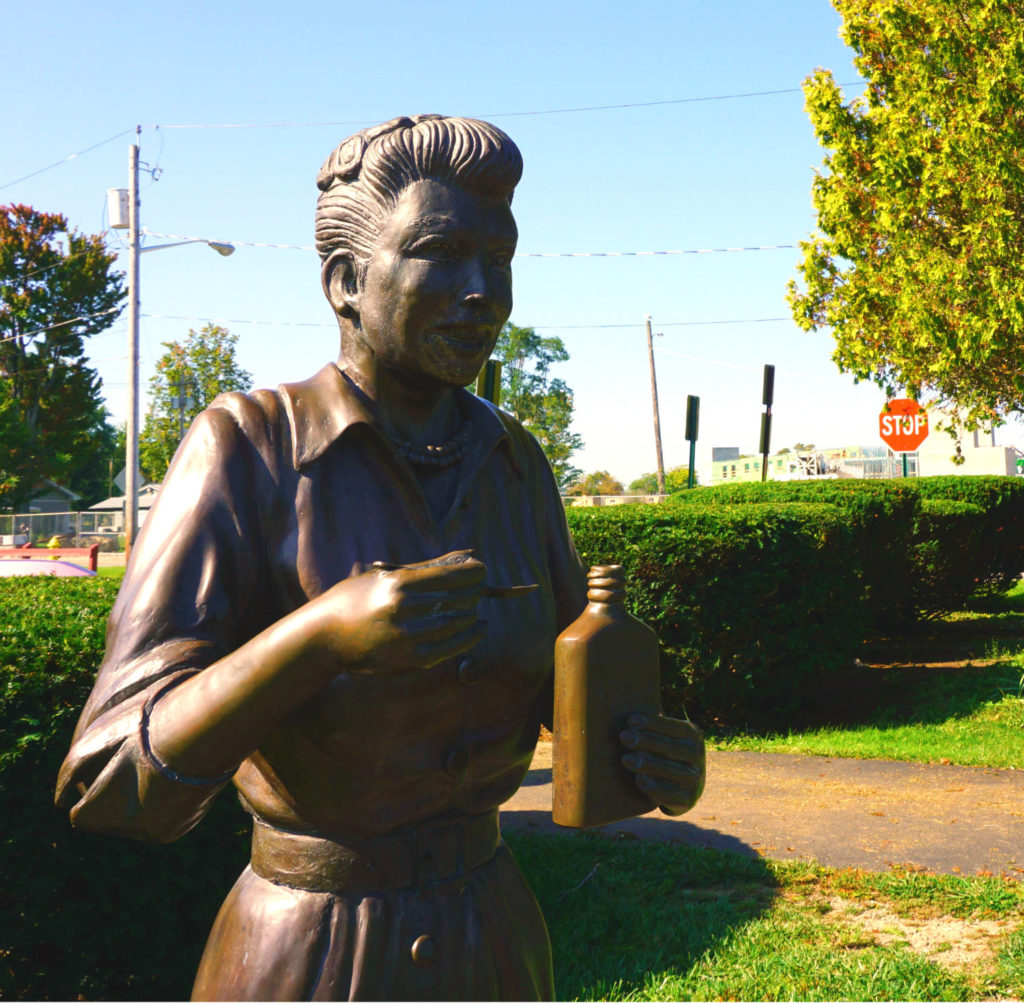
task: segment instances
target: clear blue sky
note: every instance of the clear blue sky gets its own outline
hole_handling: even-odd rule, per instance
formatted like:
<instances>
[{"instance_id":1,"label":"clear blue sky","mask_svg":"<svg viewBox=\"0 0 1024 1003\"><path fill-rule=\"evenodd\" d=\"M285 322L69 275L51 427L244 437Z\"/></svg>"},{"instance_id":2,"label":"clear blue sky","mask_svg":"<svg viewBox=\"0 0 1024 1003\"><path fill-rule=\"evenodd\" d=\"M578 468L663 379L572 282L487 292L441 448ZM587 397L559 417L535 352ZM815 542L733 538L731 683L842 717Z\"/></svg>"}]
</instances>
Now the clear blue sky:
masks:
<instances>
[{"instance_id":1,"label":"clear blue sky","mask_svg":"<svg viewBox=\"0 0 1024 1003\"><path fill-rule=\"evenodd\" d=\"M0 148L0 199L66 213L74 227L95 233L105 227L105 189L126 186L129 134L17 184L8 183L139 124L143 160L163 170L157 182L143 177L142 223L153 232L261 243L311 245L316 171L331 149L353 130L399 115L429 111L489 118L510 133L523 150L526 170L514 204L523 252L659 251L795 243L814 229L809 185L820 156L797 88L816 65L832 68L840 81L856 81L851 53L838 38L838 16L827 0L591 2L393 2L388 4L184 2L145 5L109 0L86 4L63 2L9 5ZM788 318L784 292L799 252L784 250L658 257L516 259L514 322L562 337L572 357L558 372L576 390L576 428L587 444L575 462L586 470L605 468L625 481L655 467L644 315L654 318L666 465L687 461L683 424L686 393L702 396L699 464L716 444L757 449L762 364L777 365L774 447L809 441L821 446L876 442L881 393L836 372L830 336L803 334ZM312 252L242 246L227 260L196 244L142 258L142 366L147 380L164 343L213 318L240 335L239 359L261 386L305 377L336 355L337 340ZM90 342L111 411L122 421L126 410L126 322ZM651 102L677 103L541 115L552 110ZM682 101L781 89L788 92L725 100ZM1024 439L1017 427L999 434L1001 443ZM211 127L299 122L288 127L216 128Z\"/></svg>"}]
</instances>

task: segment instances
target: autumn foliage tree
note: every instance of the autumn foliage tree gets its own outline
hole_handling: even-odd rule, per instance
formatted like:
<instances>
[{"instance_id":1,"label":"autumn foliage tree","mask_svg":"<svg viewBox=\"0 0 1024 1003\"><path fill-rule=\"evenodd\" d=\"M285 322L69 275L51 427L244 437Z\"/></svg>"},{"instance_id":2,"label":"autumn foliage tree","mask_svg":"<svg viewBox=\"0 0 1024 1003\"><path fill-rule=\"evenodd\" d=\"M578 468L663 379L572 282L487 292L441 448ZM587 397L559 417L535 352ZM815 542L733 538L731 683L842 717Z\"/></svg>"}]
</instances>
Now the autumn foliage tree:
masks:
<instances>
[{"instance_id":1,"label":"autumn foliage tree","mask_svg":"<svg viewBox=\"0 0 1024 1003\"><path fill-rule=\"evenodd\" d=\"M577 479L567 490L567 494L571 496L606 495L621 495L624 491L622 483L612 476L608 471L601 470L589 473Z\"/></svg>"},{"instance_id":2,"label":"autumn foliage tree","mask_svg":"<svg viewBox=\"0 0 1024 1003\"><path fill-rule=\"evenodd\" d=\"M830 328L836 343L834 359L842 370L876 382L892 396L906 394L955 407L968 428L1024 409L1024 98L1024 4L1006 0L832 0L842 19L842 36L856 53L855 65L868 84L864 95L846 103L830 71L819 69L805 81L806 106L818 140L828 153L811 186L819 231L802 244L801 288L790 282L789 299L795 320L806 330Z\"/></svg>"},{"instance_id":3,"label":"autumn foliage tree","mask_svg":"<svg viewBox=\"0 0 1024 1003\"><path fill-rule=\"evenodd\" d=\"M115 255L107 251L100 235L84 235L70 228L64 215L39 212L27 205L0 205L0 500L6 506L20 507L49 479L87 496L103 497L116 434L108 422L98 374L88 365L85 355L85 340L110 327L120 311L124 297L123 276L113 270Z\"/></svg>"},{"instance_id":4,"label":"autumn foliage tree","mask_svg":"<svg viewBox=\"0 0 1024 1003\"><path fill-rule=\"evenodd\" d=\"M149 408L140 439L140 466L147 480L157 482L162 480L181 439L195 417L221 393L231 391L246 391L252 387L252 376L238 364L236 355L237 337L221 325L207 324L198 331L190 329L184 342L166 342L163 347L168 350L157 360L156 370L149 383Z\"/></svg>"}]
</instances>

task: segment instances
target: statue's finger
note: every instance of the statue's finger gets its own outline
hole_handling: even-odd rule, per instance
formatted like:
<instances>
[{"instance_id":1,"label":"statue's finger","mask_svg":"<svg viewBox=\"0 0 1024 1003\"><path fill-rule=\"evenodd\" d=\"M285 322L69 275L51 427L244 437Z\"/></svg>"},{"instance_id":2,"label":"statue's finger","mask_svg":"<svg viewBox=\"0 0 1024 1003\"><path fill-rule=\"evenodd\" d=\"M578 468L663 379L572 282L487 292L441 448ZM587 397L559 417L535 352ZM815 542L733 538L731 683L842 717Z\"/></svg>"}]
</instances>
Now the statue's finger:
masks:
<instances>
[{"instance_id":1,"label":"statue's finger","mask_svg":"<svg viewBox=\"0 0 1024 1003\"><path fill-rule=\"evenodd\" d=\"M703 756L703 739L692 734L686 737L671 737L644 730L630 728L620 733L620 740L627 749L651 753L672 760L689 760Z\"/></svg>"},{"instance_id":2,"label":"statue's finger","mask_svg":"<svg viewBox=\"0 0 1024 1003\"><path fill-rule=\"evenodd\" d=\"M624 766L631 771L639 775L664 779L675 782L684 783L693 777L700 775L702 771L700 763L692 763L664 758L644 752L630 752L623 756L621 760Z\"/></svg>"},{"instance_id":3,"label":"statue's finger","mask_svg":"<svg viewBox=\"0 0 1024 1003\"><path fill-rule=\"evenodd\" d=\"M402 572L402 584L404 589L410 593L435 591L444 592L477 587L482 584L486 569L484 564L471 556L462 561L443 565L431 564L406 568Z\"/></svg>"},{"instance_id":4,"label":"statue's finger","mask_svg":"<svg viewBox=\"0 0 1024 1003\"><path fill-rule=\"evenodd\" d=\"M703 735L700 729L690 721L675 718L664 715L641 713L633 713L628 716L627 724L630 729L652 732L670 737L681 738L693 738L702 739Z\"/></svg>"},{"instance_id":5,"label":"statue's finger","mask_svg":"<svg viewBox=\"0 0 1024 1003\"><path fill-rule=\"evenodd\" d=\"M422 665L428 668L448 659L453 658L470 650L483 640L487 629L485 623L479 621L445 638L417 643L414 649Z\"/></svg>"},{"instance_id":6,"label":"statue's finger","mask_svg":"<svg viewBox=\"0 0 1024 1003\"><path fill-rule=\"evenodd\" d=\"M646 793L662 810L671 815L681 814L693 807L699 798L703 788L702 782L695 777L685 784L679 784L663 779L638 774L634 779L638 788Z\"/></svg>"},{"instance_id":7,"label":"statue's finger","mask_svg":"<svg viewBox=\"0 0 1024 1003\"><path fill-rule=\"evenodd\" d=\"M468 587L452 591L403 591L400 604L402 616L408 619L428 619L433 616L476 610L482 595L482 590L478 587Z\"/></svg>"}]
</instances>

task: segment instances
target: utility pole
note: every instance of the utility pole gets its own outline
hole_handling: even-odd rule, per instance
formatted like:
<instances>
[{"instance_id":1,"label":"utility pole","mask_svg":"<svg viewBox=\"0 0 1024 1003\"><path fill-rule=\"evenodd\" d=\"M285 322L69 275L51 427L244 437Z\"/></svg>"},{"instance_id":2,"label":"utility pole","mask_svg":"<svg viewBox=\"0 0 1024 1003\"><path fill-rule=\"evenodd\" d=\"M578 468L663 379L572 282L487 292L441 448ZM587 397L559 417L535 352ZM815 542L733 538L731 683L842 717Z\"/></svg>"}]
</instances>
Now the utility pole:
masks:
<instances>
[{"instance_id":1,"label":"utility pole","mask_svg":"<svg viewBox=\"0 0 1024 1003\"><path fill-rule=\"evenodd\" d=\"M653 411L654 429L657 458L657 474L658 494L665 495L665 479L660 427L660 416L658 400L651 320L650 315L646 315L646 330L650 369Z\"/></svg>"},{"instance_id":2,"label":"utility pole","mask_svg":"<svg viewBox=\"0 0 1024 1003\"><path fill-rule=\"evenodd\" d=\"M137 534L138 526L139 458L139 332L140 315L139 268L140 242L139 148L138 140L129 147L129 265L128 275L129 295L129 402L126 435L125 504L125 553L127 559ZM140 136L141 128L137 127L136 134Z\"/></svg>"},{"instance_id":3,"label":"utility pole","mask_svg":"<svg viewBox=\"0 0 1024 1003\"><path fill-rule=\"evenodd\" d=\"M111 229L127 229L129 238L128 297L129 345L128 413L126 422L125 513L124 530L126 559L138 533L138 498L140 482L139 459L139 423L140 403L139 380L140 275L139 258L142 253L193 243L205 243L223 257L231 255L236 249L229 243L194 238L142 248L140 236L139 147L142 126L136 126L136 142L129 147L129 189L108 189L108 204ZM146 165L144 169L155 179L159 176L159 168Z\"/></svg>"}]
</instances>

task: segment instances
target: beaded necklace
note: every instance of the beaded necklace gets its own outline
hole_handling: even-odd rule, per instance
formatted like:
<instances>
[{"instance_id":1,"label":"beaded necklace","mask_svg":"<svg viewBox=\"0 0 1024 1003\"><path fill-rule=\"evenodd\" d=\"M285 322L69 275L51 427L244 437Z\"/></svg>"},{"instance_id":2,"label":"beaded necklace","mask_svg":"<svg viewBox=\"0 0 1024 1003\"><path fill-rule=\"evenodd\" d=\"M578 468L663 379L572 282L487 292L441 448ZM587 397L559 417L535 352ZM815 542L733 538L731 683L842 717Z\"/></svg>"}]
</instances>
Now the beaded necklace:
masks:
<instances>
[{"instance_id":1,"label":"beaded necklace","mask_svg":"<svg viewBox=\"0 0 1024 1003\"><path fill-rule=\"evenodd\" d=\"M446 442L438 445L419 445L387 435L396 452L412 465L437 467L441 468L452 466L460 462L473 435L472 421L465 421L456 435Z\"/></svg>"}]
</instances>

